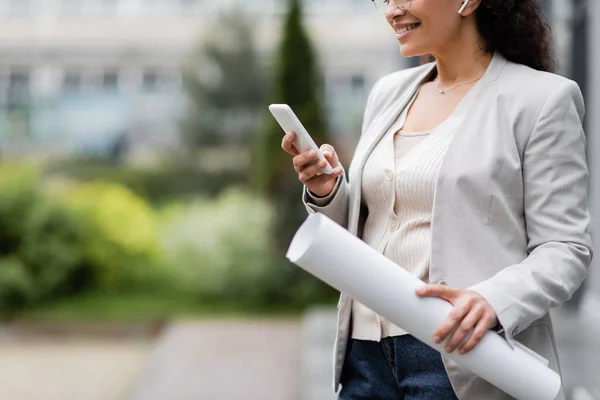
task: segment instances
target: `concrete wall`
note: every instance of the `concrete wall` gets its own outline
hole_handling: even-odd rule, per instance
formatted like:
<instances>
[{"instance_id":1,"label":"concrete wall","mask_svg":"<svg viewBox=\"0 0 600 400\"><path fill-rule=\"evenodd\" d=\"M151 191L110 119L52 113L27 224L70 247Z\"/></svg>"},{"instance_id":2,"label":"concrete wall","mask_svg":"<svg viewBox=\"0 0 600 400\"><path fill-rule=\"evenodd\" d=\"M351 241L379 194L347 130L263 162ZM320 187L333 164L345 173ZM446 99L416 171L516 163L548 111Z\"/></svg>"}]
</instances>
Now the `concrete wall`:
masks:
<instances>
[{"instance_id":1,"label":"concrete wall","mask_svg":"<svg viewBox=\"0 0 600 400\"><path fill-rule=\"evenodd\" d=\"M596 255L592 265L585 300L600 305L600 66L600 1L588 1L589 29L589 81L586 117L588 121L587 135L588 139L588 155L590 171L590 204L592 215L592 225Z\"/></svg>"}]
</instances>

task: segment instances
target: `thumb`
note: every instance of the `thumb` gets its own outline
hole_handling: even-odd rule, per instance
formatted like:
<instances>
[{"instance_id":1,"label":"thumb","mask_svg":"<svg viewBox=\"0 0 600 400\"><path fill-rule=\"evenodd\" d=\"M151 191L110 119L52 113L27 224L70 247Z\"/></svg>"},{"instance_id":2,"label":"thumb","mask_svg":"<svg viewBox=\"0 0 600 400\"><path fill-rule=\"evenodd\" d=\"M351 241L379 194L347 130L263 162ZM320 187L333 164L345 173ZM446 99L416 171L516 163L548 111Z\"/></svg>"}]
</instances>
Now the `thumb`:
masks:
<instances>
[{"instance_id":1,"label":"thumb","mask_svg":"<svg viewBox=\"0 0 600 400\"><path fill-rule=\"evenodd\" d=\"M331 166L332 168L336 168L339 164L339 160L337 154L335 150L332 146L328 144L324 144L320 148L324 156L327 160Z\"/></svg>"}]
</instances>

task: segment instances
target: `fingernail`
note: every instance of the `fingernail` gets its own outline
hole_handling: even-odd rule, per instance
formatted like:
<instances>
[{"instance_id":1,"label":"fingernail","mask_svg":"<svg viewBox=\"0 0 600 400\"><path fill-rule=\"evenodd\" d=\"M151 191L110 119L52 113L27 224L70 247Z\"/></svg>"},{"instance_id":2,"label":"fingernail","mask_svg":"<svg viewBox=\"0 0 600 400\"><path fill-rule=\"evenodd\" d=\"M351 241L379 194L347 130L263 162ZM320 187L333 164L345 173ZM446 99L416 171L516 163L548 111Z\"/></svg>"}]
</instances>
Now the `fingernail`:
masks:
<instances>
[{"instance_id":1,"label":"fingernail","mask_svg":"<svg viewBox=\"0 0 600 400\"><path fill-rule=\"evenodd\" d=\"M449 347L445 347L445 352L450 353L452 352L452 349Z\"/></svg>"},{"instance_id":2,"label":"fingernail","mask_svg":"<svg viewBox=\"0 0 600 400\"><path fill-rule=\"evenodd\" d=\"M434 336L433 339L434 343L439 344L441 342L441 338L438 336Z\"/></svg>"},{"instance_id":3,"label":"fingernail","mask_svg":"<svg viewBox=\"0 0 600 400\"><path fill-rule=\"evenodd\" d=\"M323 155L327 157L331 156L329 155L331 154L327 151L323 152Z\"/></svg>"},{"instance_id":4,"label":"fingernail","mask_svg":"<svg viewBox=\"0 0 600 400\"><path fill-rule=\"evenodd\" d=\"M322 167L325 167L327 164L328 163L324 160L323 159L320 163L321 168Z\"/></svg>"},{"instance_id":5,"label":"fingernail","mask_svg":"<svg viewBox=\"0 0 600 400\"><path fill-rule=\"evenodd\" d=\"M465 354L465 350L464 349L460 349L459 348L458 353L462 355Z\"/></svg>"}]
</instances>

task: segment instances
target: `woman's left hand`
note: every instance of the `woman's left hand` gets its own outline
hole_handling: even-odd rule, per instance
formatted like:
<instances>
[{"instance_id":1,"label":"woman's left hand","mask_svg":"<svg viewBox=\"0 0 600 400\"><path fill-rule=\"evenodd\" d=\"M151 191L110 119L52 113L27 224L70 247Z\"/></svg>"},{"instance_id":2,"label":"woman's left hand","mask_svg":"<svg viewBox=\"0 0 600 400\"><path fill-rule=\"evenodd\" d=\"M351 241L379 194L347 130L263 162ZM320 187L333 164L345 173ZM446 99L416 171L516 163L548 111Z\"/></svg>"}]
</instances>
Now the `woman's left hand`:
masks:
<instances>
[{"instance_id":1,"label":"woman's left hand","mask_svg":"<svg viewBox=\"0 0 600 400\"><path fill-rule=\"evenodd\" d=\"M444 350L448 353L452 353L463 341L473 328L473 331L469 338L458 350L458 354L465 354L472 350L488 330L495 327L498 323L497 315L488 302L480 295L476 292L462 289L453 288L440 284L431 284L423 286L416 290L416 294L421 297L437 297L446 300L452 304L454 308L433 336L434 343L438 344L444 341L456 326L458 326L446 344Z\"/></svg>"}]
</instances>

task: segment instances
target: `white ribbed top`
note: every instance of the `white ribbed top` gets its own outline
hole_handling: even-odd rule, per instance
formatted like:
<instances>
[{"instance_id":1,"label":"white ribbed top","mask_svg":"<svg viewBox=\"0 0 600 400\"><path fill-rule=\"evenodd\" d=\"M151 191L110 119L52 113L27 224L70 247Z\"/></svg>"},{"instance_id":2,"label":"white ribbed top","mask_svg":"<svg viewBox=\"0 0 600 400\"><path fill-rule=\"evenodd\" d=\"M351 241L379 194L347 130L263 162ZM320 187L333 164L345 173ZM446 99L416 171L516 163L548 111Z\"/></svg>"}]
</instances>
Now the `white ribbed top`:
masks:
<instances>
[{"instance_id":1,"label":"white ribbed top","mask_svg":"<svg viewBox=\"0 0 600 400\"><path fill-rule=\"evenodd\" d=\"M451 125L444 122L432 131L419 133L407 133L399 130L404 126L407 113L416 95L381 140L367 159L363 171L362 198L369 211L362 240L423 281L428 282L431 244L431 222L436 183L441 165L454 133ZM382 337L403 335L407 332L385 320L357 301L353 301L352 338L379 341Z\"/></svg>"}]
</instances>

